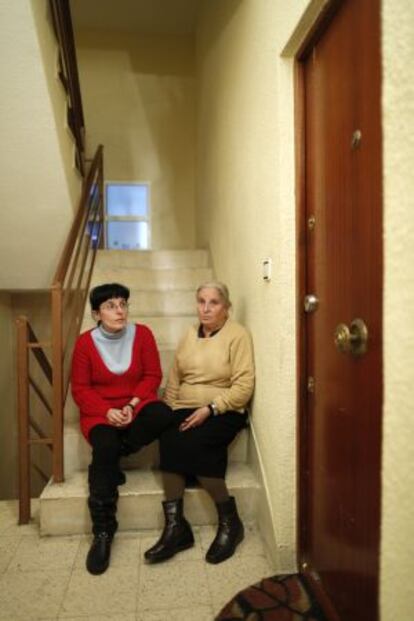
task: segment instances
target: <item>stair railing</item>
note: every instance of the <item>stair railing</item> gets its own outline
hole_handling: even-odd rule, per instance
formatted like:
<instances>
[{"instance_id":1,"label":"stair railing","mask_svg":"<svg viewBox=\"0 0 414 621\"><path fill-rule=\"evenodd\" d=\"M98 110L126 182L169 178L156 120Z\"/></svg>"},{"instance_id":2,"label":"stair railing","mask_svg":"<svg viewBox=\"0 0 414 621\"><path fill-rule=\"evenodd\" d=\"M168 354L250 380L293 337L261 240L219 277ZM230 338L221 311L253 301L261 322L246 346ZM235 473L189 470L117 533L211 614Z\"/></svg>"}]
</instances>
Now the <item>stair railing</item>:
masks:
<instances>
[{"instance_id":1,"label":"stair railing","mask_svg":"<svg viewBox=\"0 0 414 621\"><path fill-rule=\"evenodd\" d=\"M76 165L83 177L85 173L84 142L85 126L79 79L74 37L69 0L49 0L49 3L53 26L59 50L59 77L67 96L67 121L73 135L76 146Z\"/></svg>"},{"instance_id":2,"label":"stair railing","mask_svg":"<svg viewBox=\"0 0 414 621\"><path fill-rule=\"evenodd\" d=\"M52 477L55 482L62 482L64 478L63 441L63 413L70 380L70 364L73 345L79 333L97 250L101 242L104 218L103 209L103 147L99 146L94 157L88 174L85 180L79 205L50 288L52 322L51 341L39 342L27 318L22 316L17 319L17 372L18 382L17 401L19 432L19 523L24 524L30 520L31 476L31 446L35 444L46 444L52 452ZM51 428L47 434L30 414L30 388L34 391L44 408L51 416ZM34 355L43 378L51 388L51 396L45 395L30 371L29 352Z\"/></svg>"}]
</instances>

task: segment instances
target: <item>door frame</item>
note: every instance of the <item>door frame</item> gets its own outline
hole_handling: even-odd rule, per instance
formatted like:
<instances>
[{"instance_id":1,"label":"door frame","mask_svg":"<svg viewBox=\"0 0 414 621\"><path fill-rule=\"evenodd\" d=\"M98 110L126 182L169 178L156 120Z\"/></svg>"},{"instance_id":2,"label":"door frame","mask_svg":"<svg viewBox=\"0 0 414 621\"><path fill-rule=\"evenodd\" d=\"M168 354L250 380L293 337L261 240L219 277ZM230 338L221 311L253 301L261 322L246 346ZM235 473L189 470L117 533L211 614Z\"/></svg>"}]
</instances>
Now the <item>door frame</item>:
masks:
<instances>
[{"instance_id":1,"label":"door frame","mask_svg":"<svg viewBox=\"0 0 414 621\"><path fill-rule=\"evenodd\" d=\"M306 294L306 259L307 255L306 214L305 115L305 76L304 61L315 42L319 40L330 24L337 10L345 0L328 0L322 7L314 22L306 34L294 56L293 78L294 94L294 133L295 167L296 225L296 311L297 398L297 453L298 457L297 464L297 564L300 572L305 578L316 597L329 621L340 621L334 605L322 587L317 575L307 565L305 556L306 524L300 517L307 514L307 506L306 479L305 475L307 464L306 444L307 404L308 393L306 359L307 344L306 339L306 319L303 309L303 301Z\"/></svg>"}]
</instances>

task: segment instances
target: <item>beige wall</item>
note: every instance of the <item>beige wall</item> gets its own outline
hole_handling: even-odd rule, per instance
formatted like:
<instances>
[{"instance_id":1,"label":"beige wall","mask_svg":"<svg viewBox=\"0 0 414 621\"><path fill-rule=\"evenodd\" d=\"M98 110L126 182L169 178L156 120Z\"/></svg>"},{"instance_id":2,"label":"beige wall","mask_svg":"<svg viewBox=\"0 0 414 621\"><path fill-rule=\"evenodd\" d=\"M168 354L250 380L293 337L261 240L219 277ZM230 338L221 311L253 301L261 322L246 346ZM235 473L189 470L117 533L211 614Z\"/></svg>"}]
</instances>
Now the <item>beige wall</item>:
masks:
<instances>
[{"instance_id":1,"label":"beige wall","mask_svg":"<svg viewBox=\"0 0 414 621\"><path fill-rule=\"evenodd\" d=\"M261 0L226 1L211 0L204 2L199 22L197 56L198 60L197 187L197 226L199 244L210 246L217 276L229 284L234 303L234 315L250 328L255 343L257 379L252 418L253 431L259 451L277 547L276 561L281 571L295 570L296 544L296 456L295 263L295 223L292 62L280 58L280 53L304 6L304 1L278 3ZM273 276L270 284L262 281L261 262L265 257L273 258Z\"/></svg>"},{"instance_id":2,"label":"beige wall","mask_svg":"<svg viewBox=\"0 0 414 621\"><path fill-rule=\"evenodd\" d=\"M54 106L58 98L51 98L48 81L43 66L43 59L55 66L57 49L44 40L40 49L34 15L28 2L2 2L0 6L0 19L2 26L2 34L0 42L0 79L2 86L0 110L0 131L2 138L0 161L1 176L0 201L2 216L0 231L0 289L39 289L49 286L63 244L73 217L74 185L69 183L56 126ZM47 0L38 0L32 4L37 17L46 15ZM59 118L64 125L63 96L61 92Z\"/></svg>"},{"instance_id":3,"label":"beige wall","mask_svg":"<svg viewBox=\"0 0 414 621\"><path fill-rule=\"evenodd\" d=\"M382 0L383 53L383 133L384 155L384 212L385 262L384 302L385 402L384 406L382 528L381 589L381 621L407 620L413 618L414 592L409 583L414 567L412 544L414 513L414 278L414 175L414 4L409 0L402 0L397 5L391 0Z\"/></svg>"},{"instance_id":4,"label":"beige wall","mask_svg":"<svg viewBox=\"0 0 414 621\"><path fill-rule=\"evenodd\" d=\"M90 148L102 142L105 148L105 179L111 181L149 181L151 185L152 225L152 248L194 248L194 132L195 128L194 75L194 40L187 36L155 36L109 32L89 32L76 32L80 73Z\"/></svg>"}]
</instances>

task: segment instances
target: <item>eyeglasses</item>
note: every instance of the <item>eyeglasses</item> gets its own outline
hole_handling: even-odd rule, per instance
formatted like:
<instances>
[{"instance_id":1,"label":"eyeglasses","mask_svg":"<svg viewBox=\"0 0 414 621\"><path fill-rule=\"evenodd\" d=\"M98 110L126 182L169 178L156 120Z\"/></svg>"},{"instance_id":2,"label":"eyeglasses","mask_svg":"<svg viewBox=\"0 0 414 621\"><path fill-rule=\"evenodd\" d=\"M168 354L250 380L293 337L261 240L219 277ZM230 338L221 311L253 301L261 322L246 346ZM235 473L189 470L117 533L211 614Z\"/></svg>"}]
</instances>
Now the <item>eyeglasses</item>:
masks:
<instances>
[{"instance_id":1,"label":"eyeglasses","mask_svg":"<svg viewBox=\"0 0 414 621\"><path fill-rule=\"evenodd\" d=\"M107 301L109 302L104 303L100 306L100 310L110 311L113 312L119 309L120 310L124 312L128 311L129 305L126 301L121 301L117 303L111 301Z\"/></svg>"}]
</instances>

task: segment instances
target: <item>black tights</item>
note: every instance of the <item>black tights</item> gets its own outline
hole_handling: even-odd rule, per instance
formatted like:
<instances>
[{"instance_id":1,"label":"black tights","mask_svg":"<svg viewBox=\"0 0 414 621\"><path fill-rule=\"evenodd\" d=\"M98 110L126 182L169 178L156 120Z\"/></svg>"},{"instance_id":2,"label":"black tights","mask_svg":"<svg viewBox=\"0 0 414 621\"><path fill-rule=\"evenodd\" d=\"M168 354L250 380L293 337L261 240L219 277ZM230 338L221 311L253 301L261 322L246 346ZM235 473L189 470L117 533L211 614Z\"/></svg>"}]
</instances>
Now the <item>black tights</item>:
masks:
<instances>
[{"instance_id":1,"label":"black tights","mask_svg":"<svg viewBox=\"0 0 414 621\"><path fill-rule=\"evenodd\" d=\"M156 439L175 421L171 410L164 402L153 402L143 407L136 418L127 428L123 429L108 425L97 425L90 431L89 438L92 448L92 462L89 468L89 481L90 491L100 494L111 494L119 483L119 461L121 456L136 452Z\"/></svg>"},{"instance_id":2,"label":"black tights","mask_svg":"<svg viewBox=\"0 0 414 621\"><path fill-rule=\"evenodd\" d=\"M162 472L164 492L167 501L175 500L183 497L185 489L185 476L180 474L169 472ZM215 503L222 503L229 499L229 493L224 479L220 478L196 476L201 485L211 497Z\"/></svg>"}]
</instances>

